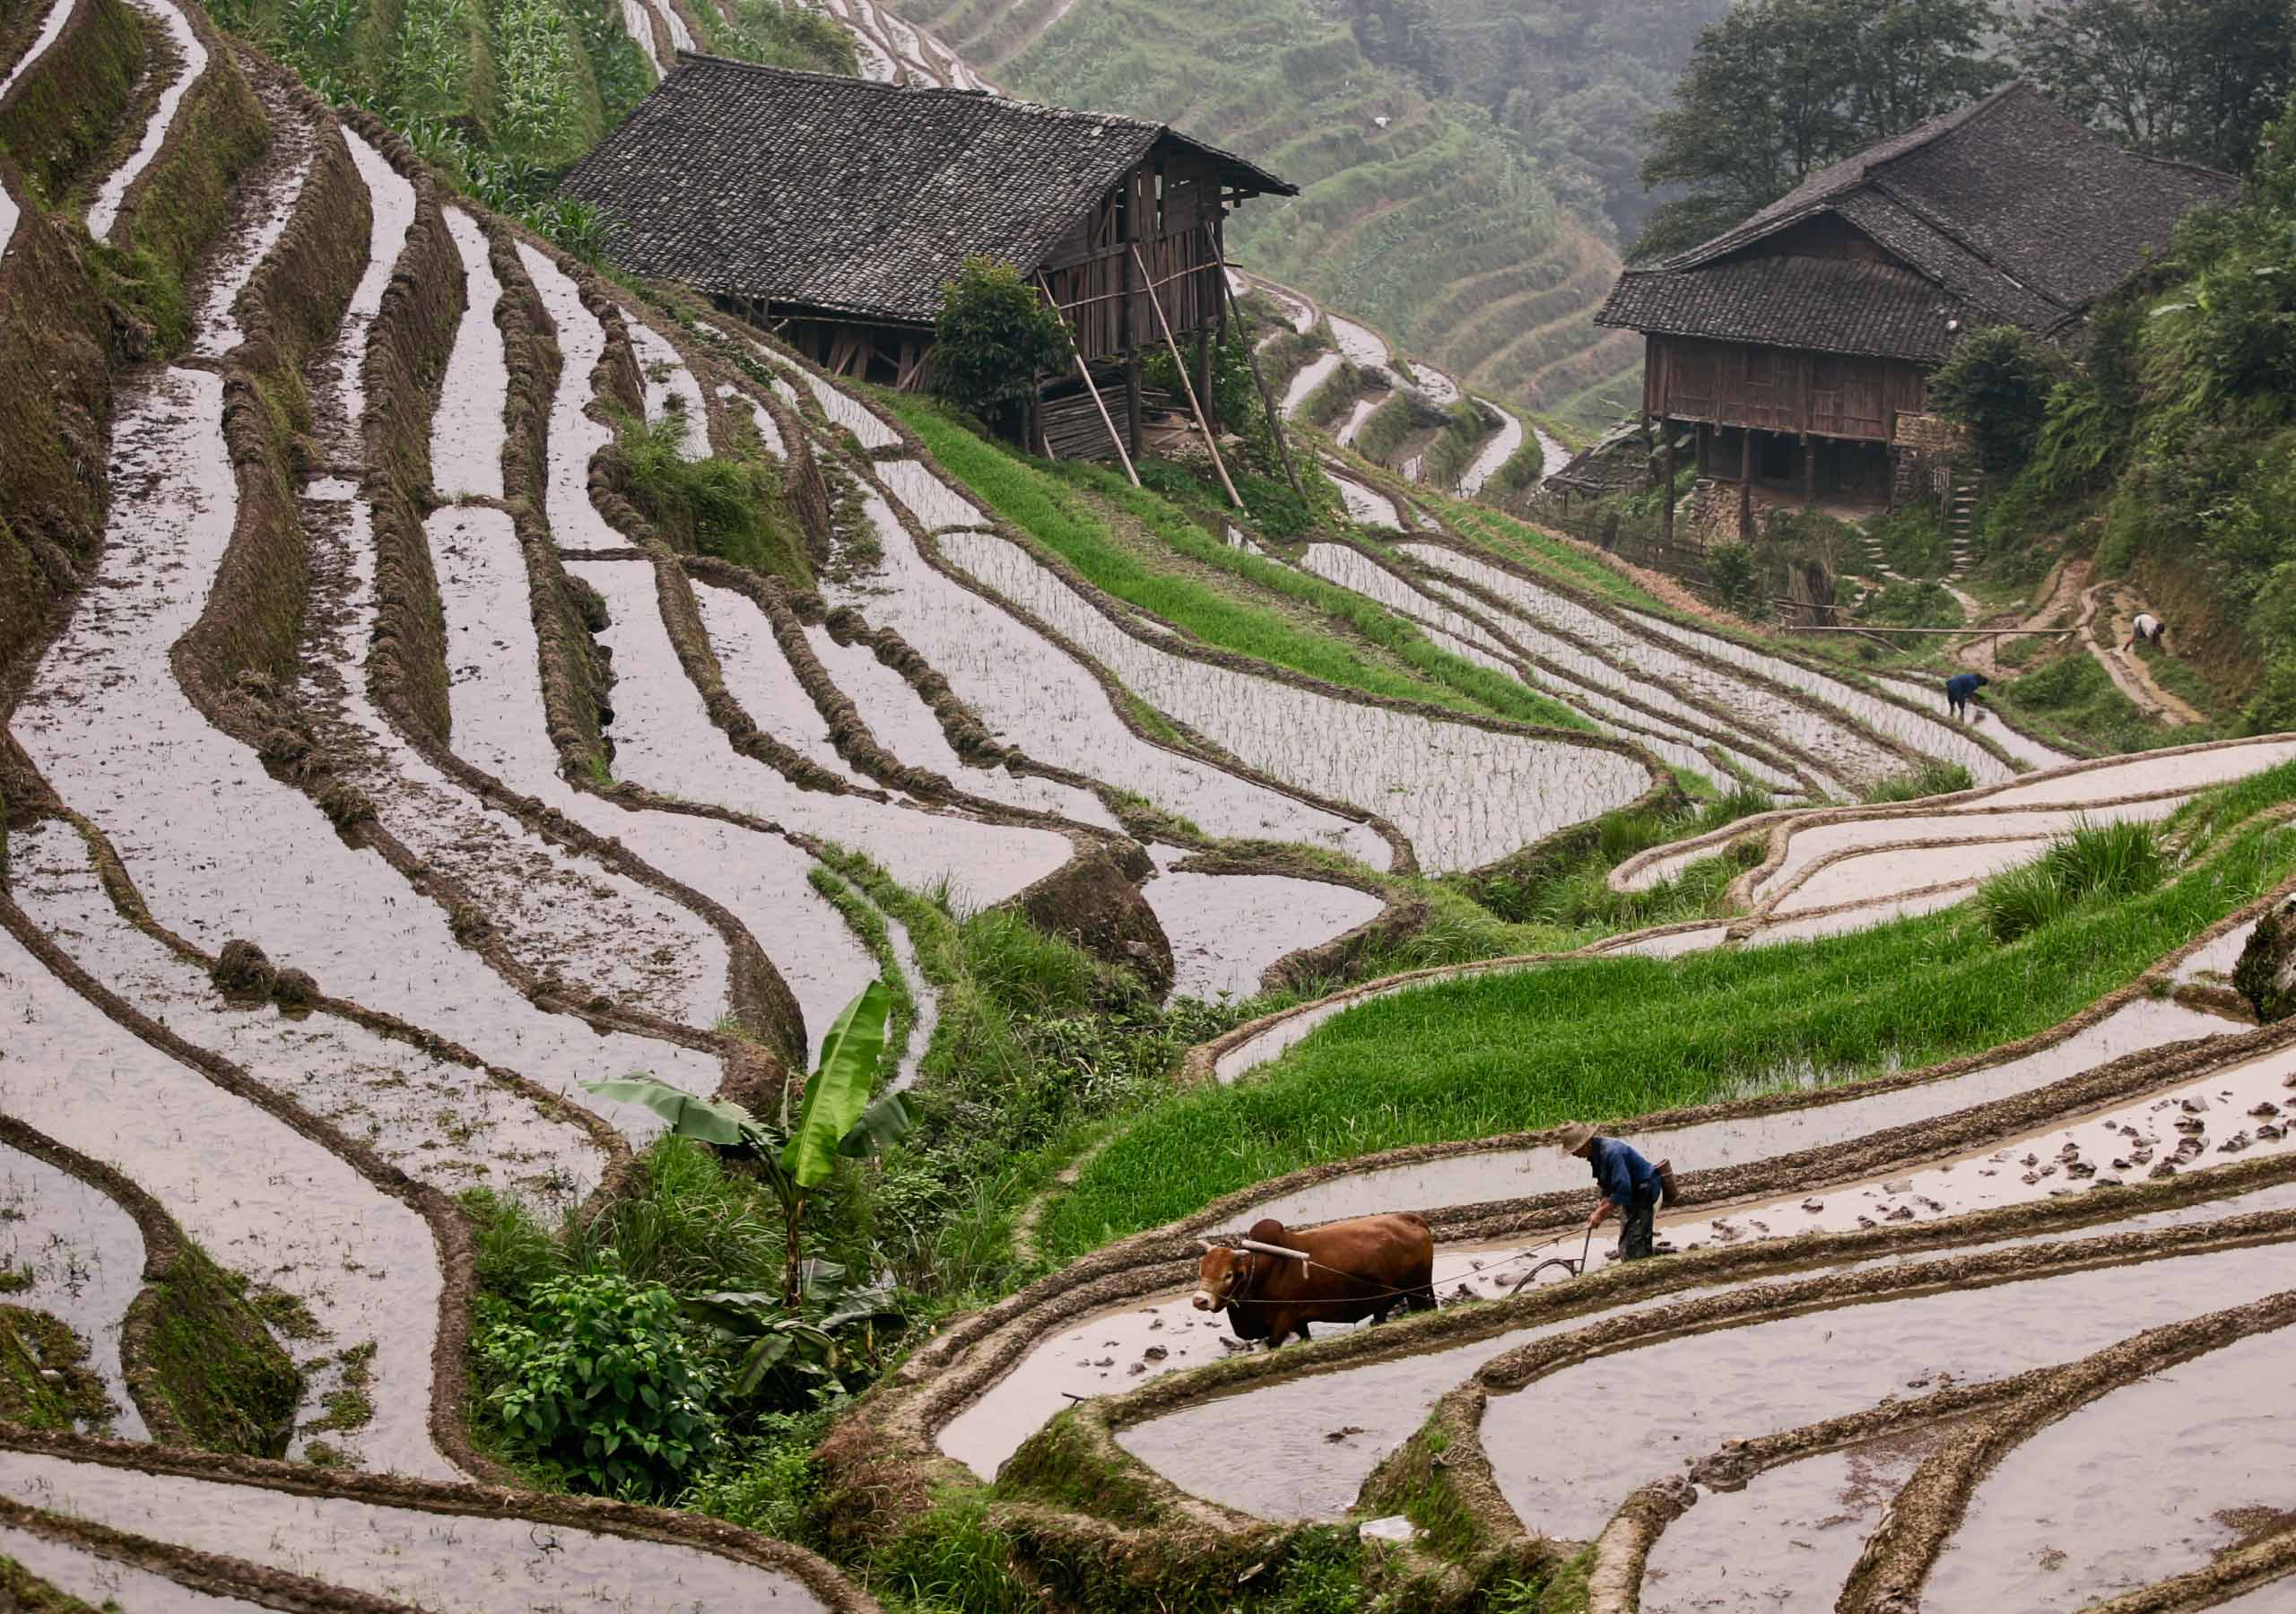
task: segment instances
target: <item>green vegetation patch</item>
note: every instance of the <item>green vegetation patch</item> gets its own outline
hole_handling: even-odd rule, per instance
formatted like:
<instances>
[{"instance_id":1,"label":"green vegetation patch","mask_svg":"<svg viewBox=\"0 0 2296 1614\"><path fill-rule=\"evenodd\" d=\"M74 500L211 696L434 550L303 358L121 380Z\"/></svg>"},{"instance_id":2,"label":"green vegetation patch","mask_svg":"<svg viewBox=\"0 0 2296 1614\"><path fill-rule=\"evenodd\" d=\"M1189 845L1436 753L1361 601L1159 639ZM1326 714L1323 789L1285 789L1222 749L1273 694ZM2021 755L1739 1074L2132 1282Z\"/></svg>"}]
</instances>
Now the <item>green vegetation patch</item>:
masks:
<instances>
[{"instance_id":1,"label":"green vegetation patch","mask_svg":"<svg viewBox=\"0 0 2296 1614\"><path fill-rule=\"evenodd\" d=\"M88 1367L89 1346L70 1327L48 1314L15 1306L0 1305L0 1419L35 1428L108 1434L116 1411L100 1376Z\"/></svg>"},{"instance_id":2,"label":"green vegetation patch","mask_svg":"<svg viewBox=\"0 0 2296 1614\"><path fill-rule=\"evenodd\" d=\"M117 1607L109 1602L101 1611L30 1573L13 1558L0 1554L0 1607L23 1614L108 1614Z\"/></svg>"},{"instance_id":3,"label":"green vegetation patch","mask_svg":"<svg viewBox=\"0 0 2296 1614\"><path fill-rule=\"evenodd\" d=\"M2022 727L2046 740L2057 738L2077 749L2098 752L2132 751L2195 742L2218 737L2213 726L2161 727L2122 693L2096 659L2078 646L2022 677L1993 684L1979 693Z\"/></svg>"},{"instance_id":4,"label":"green vegetation patch","mask_svg":"<svg viewBox=\"0 0 2296 1614\"><path fill-rule=\"evenodd\" d=\"M1071 1257L1116 1237L1181 1217L1221 1195L1304 1167L1413 1143L1479 1138L1579 1118L1617 1117L1935 1063L2044 1030L2094 1002L2282 879L2296 863L2296 837L2279 828L2253 828L2157 890L2115 902L2076 905L2005 947L1967 906L1822 941L1695 955L1678 959L1596 959L1489 975L1373 1001L1332 1021L1265 1072L1232 1086L1194 1090L1152 1115L1097 1155L1043 1221L1048 1246ZM2274 789L2296 792L2296 777L2283 774ZM2185 811L2207 822L2212 810L2197 803Z\"/></svg>"},{"instance_id":5,"label":"green vegetation patch","mask_svg":"<svg viewBox=\"0 0 2296 1614\"><path fill-rule=\"evenodd\" d=\"M630 500L674 548L716 557L804 588L812 585L812 574L803 539L783 508L777 471L760 457L715 455L688 459L683 450L691 430L707 429L673 411L656 423L625 419L620 426L614 451Z\"/></svg>"},{"instance_id":6,"label":"green vegetation patch","mask_svg":"<svg viewBox=\"0 0 2296 1614\"><path fill-rule=\"evenodd\" d=\"M137 1393L153 1395L193 1443L207 1450L275 1457L283 1451L300 1398L303 1377L270 1334L246 1293L246 1280L217 1266L196 1247L187 1246L166 1277L138 1298L129 1315L131 1330L144 1315L150 1320L144 1352L152 1374Z\"/></svg>"},{"instance_id":7,"label":"green vegetation patch","mask_svg":"<svg viewBox=\"0 0 2296 1614\"><path fill-rule=\"evenodd\" d=\"M1864 523L1866 534L1880 548L1889 568L1911 578L1943 577L1952 568L1952 542L1935 508L1925 501L1914 501L1887 514L1874 516Z\"/></svg>"}]
</instances>

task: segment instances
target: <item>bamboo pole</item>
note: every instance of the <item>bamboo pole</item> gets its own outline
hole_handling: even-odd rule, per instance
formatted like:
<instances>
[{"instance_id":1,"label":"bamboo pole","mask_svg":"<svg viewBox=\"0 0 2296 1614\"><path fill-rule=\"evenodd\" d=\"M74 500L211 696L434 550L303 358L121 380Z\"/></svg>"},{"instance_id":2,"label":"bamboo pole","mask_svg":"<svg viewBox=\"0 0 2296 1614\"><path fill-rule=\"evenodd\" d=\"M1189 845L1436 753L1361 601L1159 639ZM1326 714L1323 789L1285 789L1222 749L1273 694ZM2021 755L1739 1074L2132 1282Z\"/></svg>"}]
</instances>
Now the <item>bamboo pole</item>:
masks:
<instances>
[{"instance_id":1,"label":"bamboo pole","mask_svg":"<svg viewBox=\"0 0 2296 1614\"><path fill-rule=\"evenodd\" d=\"M1951 628L1892 628L1860 626L1788 626L1785 631L1812 633L1856 633L1892 637L1909 636L1970 636L1991 638L2020 636L2033 637L2068 637L2078 633L2078 629L2057 629L1970 627ZM1796 602L1774 602L1781 603L1800 603Z\"/></svg>"},{"instance_id":2,"label":"bamboo pole","mask_svg":"<svg viewBox=\"0 0 2296 1614\"><path fill-rule=\"evenodd\" d=\"M1308 498L1289 455L1283 423L1274 398L1257 364L1256 352L1236 304L1224 255L1215 251L1214 256L1222 293L1226 300L1231 322L1244 345L1248 363L1263 402L1273 437L1289 483L1304 503Z\"/></svg>"},{"instance_id":3,"label":"bamboo pole","mask_svg":"<svg viewBox=\"0 0 2296 1614\"><path fill-rule=\"evenodd\" d=\"M1091 377L1088 367L1072 332L1072 356L1133 486L1139 488L1142 484L1122 437L1118 432L1097 387ZM1048 301L1062 317L1065 327L1067 323L1065 312L1054 294L1045 275L1039 273L1037 278Z\"/></svg>"},{"instance_id":4,"label":"bamboo pole","mask_svg":"<svg viewBox=\"0 0 2296 1614\"><path fill-rule=\"evenodd\" d=\"M1160 299L1152 284L1148 289L1149 297L1193 412L1222 481L1236 509L1247 508L1229 475L1199 401L1188 368L1163 311ZM1144 278L1150 274L1135 244L1133 256Z\"/></svg>"}]
</instances>

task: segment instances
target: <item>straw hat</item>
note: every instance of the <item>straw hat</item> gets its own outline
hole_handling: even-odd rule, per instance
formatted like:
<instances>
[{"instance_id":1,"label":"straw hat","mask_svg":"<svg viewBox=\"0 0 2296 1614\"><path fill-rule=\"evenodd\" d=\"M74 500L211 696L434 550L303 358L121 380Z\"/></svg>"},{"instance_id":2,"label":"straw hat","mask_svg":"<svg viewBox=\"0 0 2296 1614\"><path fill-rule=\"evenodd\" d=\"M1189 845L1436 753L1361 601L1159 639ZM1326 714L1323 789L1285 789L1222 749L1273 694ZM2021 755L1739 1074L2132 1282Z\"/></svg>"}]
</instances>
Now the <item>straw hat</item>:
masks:
<instances>
[{"instance_id":1,"label":"straw hat","mask_svg":"<svg viewBox=\"0 0 2296 1614\"><path fill-rule=\"evenodd\" d=\"M1561 1127L1557 1146L1569 1155L1583 1155L1596 1134L1594 1129L1587 1124L1573 1123Z\"/></svg>"}]
</instances>

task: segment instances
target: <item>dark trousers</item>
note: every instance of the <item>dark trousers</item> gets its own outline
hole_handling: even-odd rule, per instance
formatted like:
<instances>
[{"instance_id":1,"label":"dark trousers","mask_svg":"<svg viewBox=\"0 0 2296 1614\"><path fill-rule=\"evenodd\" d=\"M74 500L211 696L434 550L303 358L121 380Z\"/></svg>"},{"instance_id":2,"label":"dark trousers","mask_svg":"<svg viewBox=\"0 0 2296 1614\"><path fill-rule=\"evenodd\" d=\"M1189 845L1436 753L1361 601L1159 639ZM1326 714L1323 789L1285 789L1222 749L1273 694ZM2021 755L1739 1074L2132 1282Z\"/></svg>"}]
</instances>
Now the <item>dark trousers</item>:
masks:
<instances>
[{"instance_id":1,"label":"dark trousers","mask_svg":"<svg viewBox=\"0 0 2296 1614\"><path fill-rule=\"evenodd\" d=\"M1630 1262L1650 1257L1654 1254L1655 1214L1658 1202L1658 1195L1655 1193L1638 1199L1634 1204L1623 1212L1620 1248L1622 1260Z\"/></svg>"}]
</instances>

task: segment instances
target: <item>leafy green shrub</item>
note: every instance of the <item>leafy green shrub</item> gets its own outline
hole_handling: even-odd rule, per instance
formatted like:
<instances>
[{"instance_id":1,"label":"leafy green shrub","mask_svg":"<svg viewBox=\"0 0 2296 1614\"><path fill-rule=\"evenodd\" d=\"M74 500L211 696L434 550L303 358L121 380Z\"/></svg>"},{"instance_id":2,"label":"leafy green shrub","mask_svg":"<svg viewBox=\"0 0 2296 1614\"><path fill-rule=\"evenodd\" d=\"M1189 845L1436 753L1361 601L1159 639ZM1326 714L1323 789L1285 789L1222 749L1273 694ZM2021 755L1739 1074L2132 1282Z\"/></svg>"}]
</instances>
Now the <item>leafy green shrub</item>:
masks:
<instances>
[{"instance_id":1,"label":"leafy green shrub","mask_svg":"<svg viewBox=\"0 0 2296 1614\"><path fill-rule=\"evenodd\" d=\"M1930 380L1930 405L1945 417L1968 427L1982 464L1988 472L2014 473L2032 456L2055 385L2055 375L2038 342L2016 326L1982 328L1968 334Z\"/></svg>"},{"instance_id":2,"label":"leafy green shrub","mask_svg":"<svg viewBox=\"0 0 2296 1614\"><path fill-rule=\"evenodd\" d=\"M1066 369L1073 349L1063 318L1011 265L976 256L964 261L958 278L944 288L932 362L933 391L957 406L993 422L1035 393L1040 376Z\"/></svg>"},{"instance_id":3,"label":"leafy green shrub","mask_svg":"<svg viewBox=\"0 0 2296 1614\"><path fill-rule=\"evenodd\" d=\"M1761 573L1752 548L1740 540L1727 540L1712 546L1706 554L1710 584L1719 603L1727 610L1751 620L1759 615L1761 594Z\"/></svg>"},{"instance_id":4,"label":"leafy green shrub","mask_svg":"<svg viewBox=\"0 0 2296 1614\"><path fill-rule=\"evenodd\" d=\"M828 1432L829 1412L825 1410L805 1414L761 1414L737 1436L728 1435L723 1456L681 1501L683 1507L780 1540L809 1545L819 1539L823 1475L812 1450Z\"/></svg>"},{"instance_id":5,"label":"leafy green shrub","mask_svg":"<svg viewBox=\"0 0 2296 1614\"><path fill-rule=\"evenodd\" d=\"M2269 664L2259 687L2242 715L2242 729L2248 734L2277 733L2296 729L2296 651L2275 655Z\"/></svg>"},{"instance_id":6,"label":"leafy green shrub","mask_svg":"<svg viewBox=\"0 0 2296 1614\"><path fill-rule=\"evenodd\" d=\"M517 1445L563 1469L570 1483L599 1494L666 1498L680 1490L718 1438L719 1422L710 1405L718 1386L716 1372L666 1287L638 1284L611 1269L544 1280L533 1291L526 1317L495 1322L483 1333L477 1349L490 1388L486 1398Z\"/></svg>"}]
</instances>

